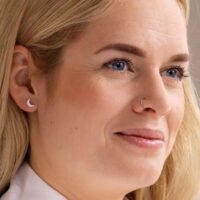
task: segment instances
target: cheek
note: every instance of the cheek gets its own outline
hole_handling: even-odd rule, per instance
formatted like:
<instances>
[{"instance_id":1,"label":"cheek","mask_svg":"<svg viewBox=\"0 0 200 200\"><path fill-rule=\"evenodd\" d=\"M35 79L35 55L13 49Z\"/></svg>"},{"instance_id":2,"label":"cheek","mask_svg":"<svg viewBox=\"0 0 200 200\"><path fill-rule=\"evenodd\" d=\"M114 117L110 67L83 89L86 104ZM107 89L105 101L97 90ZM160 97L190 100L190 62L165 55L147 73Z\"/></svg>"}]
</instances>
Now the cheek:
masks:
<instances>
[{"instance_id":1,"label":"cheek","mask_svg":"<svg viewBox=\"0 0 200 200\"><path fill-rule=\"evenodd\" d=\"M101 77L95 76L91 76L84 74L86 75L80 76L76 79L70 80L69 78L68 83L64 84L61 90L61 94L60 95L63 102L62 104L69 105L68 109L69 109L73 112L77 112L84 116L84 119L88 118L88 120L96 122L100 125L104 124L110 120L114 116L123 108L127 101L127 92L117 87L112 83ZM70 87L66 87L66 85L70 85Z\"/></svg>"},{"instance_id":2,"label":"cheek","mask_svg":"<svg viewBox=\"0 0 200 200\"><path fill-rule=\"evenodd\" d=\"M97 155L103 150L106 144L106 132L108 132L108 128L111 120L123 109L127 102L127 96L128 92L121 88L116 87L116 85L103 78L95 76L90 76L85 74L76 74L74 75L58 79L59 80L54 88L55 93L51 95L51 100L46 107L45 125L43 120L43 127L49 130L43 131L49 134L43 139L47 145L47 150L51 145L51 151L55 158L58 154L66 156L66 152L72 152L77 157L91 159L96 159ZM41 119L44 119L43 115ZM70 157L71 153L68 156Z\"/></svg>"},{"instance_id":3,"label":"cheek","mask_svg":"<svg viewBox=\"0 0 200 200\"><path fill-rule=\"evenodd\" d=\"M117 109L120 109L119 105L120 97L121 96L118 90L115 90L101 78L97 78L96 76L90 76L85 73L81 73L77 72L76 74L70 74L70 76L60 78L56 85L54 94L52 96L52 103L50 114L55 126L60 130L62 139L68 137L73 137L75 142L82 142L82 140L87 140L83 142L85 142L93 140L93 144L102 144L104 137L104 133L106 125L113 117L117 111ZM69 131L76 134L65 134L69 132ZM57 113L55 117L55 113Z\"/></svg>"},{"instance_id":4,"label":"cheek","mask_svg":"<svg viewBox=\"0 0 200 200\"><path fill-rule=\"evenodd\" d=\"M168 115L168 121L167 119L168 125L169 139L168 146L168 150L167 148L168 154L169 154L172 149L174 144L179 130L182 122L183 120L185 107L184 104L184 94L182 92L178 92L180 93L177 93L176 98L173 98L172 105L172 109L170 113L170 115Z\"/></svg>"},{"instance_id":5,"label":"cheek","mask_svg":"<svg viewBox=\"0 0 200 200\"><path fill-rule=\"evenodd\" d=\"M108 136L111 131L110 128L111 121L113 121L122 111L128 103L132 95L129 89L113 82L105 78L84 73L85 74L77 73L76 72L76 76L71 76L61 80L59 86L56 90L57 91L55 95L57 99L56 102L55 110L60 113L60 122L56 123L59 129L61 129L62 134L59 139L61 143L65 138L68 142L71 138L74 142L74 146L78 146L84 150L86 144L89 155L91 155L103 150L108 140ZM72 134L66 134L69 132L69 128ZM53 110L52 113L56 113Z\"/></svg>"}]
</instances>

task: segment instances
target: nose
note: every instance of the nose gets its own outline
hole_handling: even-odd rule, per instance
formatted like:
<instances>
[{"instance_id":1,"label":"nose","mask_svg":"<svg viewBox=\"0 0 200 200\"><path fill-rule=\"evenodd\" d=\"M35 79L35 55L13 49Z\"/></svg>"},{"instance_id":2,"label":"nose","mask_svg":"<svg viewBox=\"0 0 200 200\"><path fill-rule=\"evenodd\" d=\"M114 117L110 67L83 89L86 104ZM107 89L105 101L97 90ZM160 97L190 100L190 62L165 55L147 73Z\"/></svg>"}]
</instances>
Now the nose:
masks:
<instances>
[{"instance_id":1,"label":"nose","mask_svg":"<svg viewBox=\"0 0 200 200\"><path fill-rule=\"evenodd\" d=\"M167 87L164 82L162 77L159 75L152 74L140 81L137 95L134 99L132 103L132 109L134 112L141 113L153 113L160 116L166 115L171 109L171 106L173 102L171 102L170 97L170 88Z\"/></svg>"}]
</instances>

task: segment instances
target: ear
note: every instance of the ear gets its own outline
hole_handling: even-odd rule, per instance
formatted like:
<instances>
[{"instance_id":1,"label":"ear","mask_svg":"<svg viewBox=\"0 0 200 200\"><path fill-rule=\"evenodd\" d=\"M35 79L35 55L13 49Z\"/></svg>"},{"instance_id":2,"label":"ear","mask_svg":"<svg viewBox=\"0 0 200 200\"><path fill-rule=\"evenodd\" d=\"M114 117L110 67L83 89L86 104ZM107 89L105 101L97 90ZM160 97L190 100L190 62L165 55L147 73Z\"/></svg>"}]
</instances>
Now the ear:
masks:
<instances>
[{"instance_id":1,"label":"ear","mask_svg":"<svg viewBox=\"0 0 200 200\"><path fill-rule=\"evenodd\" d=\"M28 49L20 45L16 45L14 49L13 56L12 64L9 82L9 93L18 106L23 110L27 112L32 112L36 111L37 108L37 104L36 91L32 83L32 78L31 73L34 66L33 58L32 58L31 54ZM30 102L32 105L34 106L30 106ZM28 103L28 99L30 99L29 101Z\"/></svg>"}]
</instances>

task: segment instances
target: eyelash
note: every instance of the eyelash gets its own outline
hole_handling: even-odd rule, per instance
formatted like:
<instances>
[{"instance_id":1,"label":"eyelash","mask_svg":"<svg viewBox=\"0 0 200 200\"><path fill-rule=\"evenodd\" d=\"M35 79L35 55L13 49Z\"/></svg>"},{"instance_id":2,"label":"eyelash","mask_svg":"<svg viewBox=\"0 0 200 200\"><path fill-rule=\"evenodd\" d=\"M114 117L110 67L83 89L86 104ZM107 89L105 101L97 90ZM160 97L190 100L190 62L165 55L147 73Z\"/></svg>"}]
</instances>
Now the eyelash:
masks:
<instances>
[{"instance_id":1,"label":"eyelash","mask_svg":"<svg viewBox=\"0 0 200 200\"><path fill-rule=\"evenodd\" d=\"M177 75L179 80L182 80L184 78L189 77L189 75L187 75L185 69L183 67L176 65L174 66L172 66L166 69L167 70L177 70L179 74L180 75Z\"/></svg>"},{"instance_id":2,"label":"eyelash","mask_svg":"<svg viewBox=\"0 0 200 200\"><path fill-rule=\"evenodd\" d=\"M130 60L126 58L115 58L110 61L103 64L103 66L109 70L113 70L111 71L118 73L123 73L128 71L121 70L117 70L113 69L110 67L108 67L108 65L113 64L115 62L122 62L126 63L127 67L127 70L130 72L134 72L134 65L131 60ZM178 65L173 65L175 66L170 66L169 68L165 69L165 71L172 70L177 70L179 74L180 75L177 75L179 80L182 80L184 78L189 77L189 75L187 75L185 69L182 67Z\"/></svg>"},{"instance_id":3,"label":"eyelash","mask_svg":"<svg viewBox=\"0 0 200 200\"><path fill-rule=\"evenodd\" d=\"M124 73L124 70L120 70L119 72L119 70L115 70L110 67L107 66L115 62L125 62L127 65L127 70L131 71L129 72L134 72L134 66L132 62L130 62L132 61L126 58L114 58L116 59L112 59L112 60L107 62L103 64L104 67L113 71L114 72L119 73L123 72L121 73Z\"/></svg>"}]
</instances>

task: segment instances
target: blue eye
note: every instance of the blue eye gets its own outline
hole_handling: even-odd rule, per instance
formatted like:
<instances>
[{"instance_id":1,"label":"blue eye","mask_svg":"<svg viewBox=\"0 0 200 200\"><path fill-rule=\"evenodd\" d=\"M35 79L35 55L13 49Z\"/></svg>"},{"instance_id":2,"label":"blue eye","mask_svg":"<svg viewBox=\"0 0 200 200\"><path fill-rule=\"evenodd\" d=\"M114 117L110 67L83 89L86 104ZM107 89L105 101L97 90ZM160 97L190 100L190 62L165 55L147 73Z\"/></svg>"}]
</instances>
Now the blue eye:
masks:
<instances>
[{"instance_id":1,"label":"blue eye","mask_svg":"<svg viewBox=\"0 0 200 200\"><path fill-rule=\"evenodd\" d=\"M120 72L127 71L131 71L131 66L132 64L130 60L126 59L115 59L113 60L108 62L104 64L104 67L106 67L114 71L118 71Z\"/></svg>"},{"instance_id":2,"label":"blue eye","mask_svg":"<svg viewBox=\"0 0 200 200\"><path fill-rule=\"evenodd\" d=\"M163 72L161 73L164 73L164 76L167 76L171 78L176 79L182 80L184 76L185 77L189 77L186 75L185 76L185 72L184 68L183 68L179 66L173 66L175 67L171 67L167 69Z\"/></svg>"}]
</instances>

